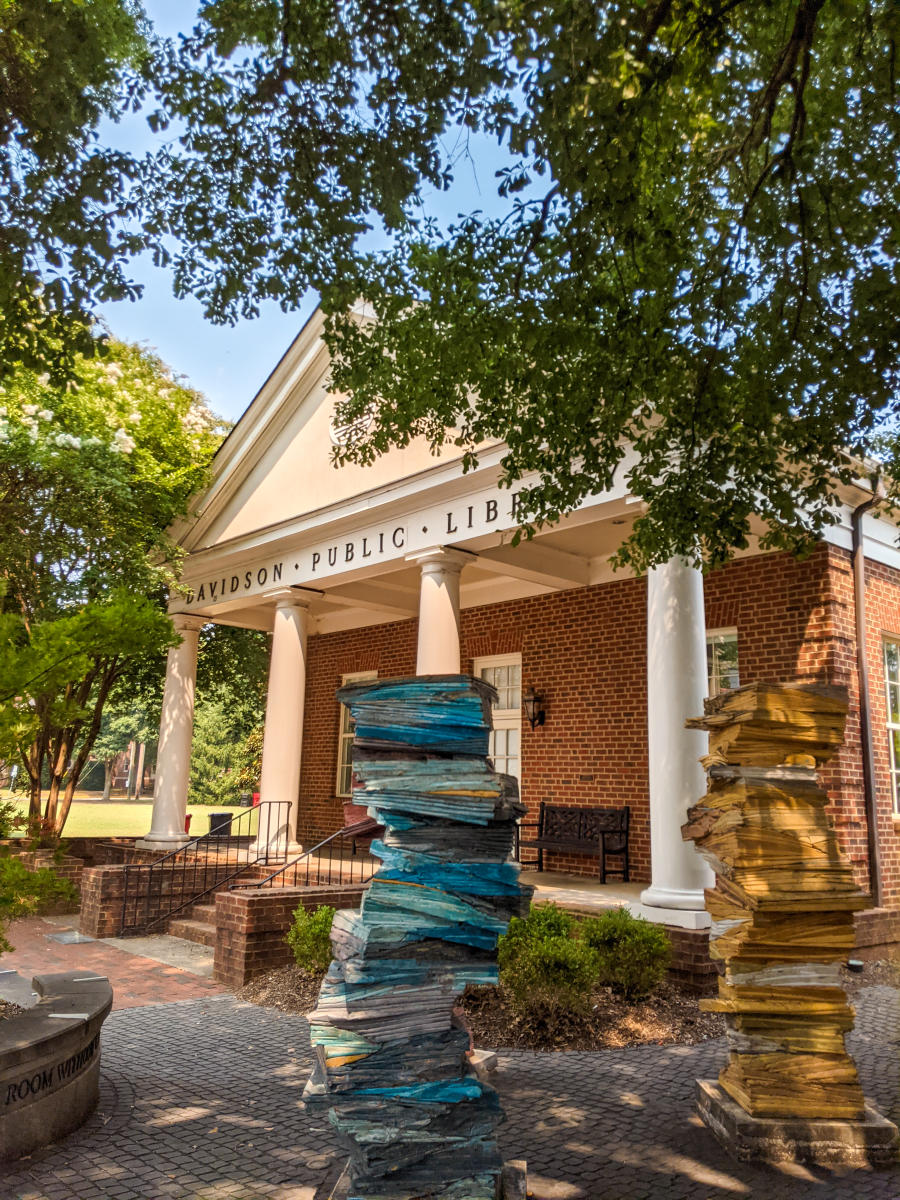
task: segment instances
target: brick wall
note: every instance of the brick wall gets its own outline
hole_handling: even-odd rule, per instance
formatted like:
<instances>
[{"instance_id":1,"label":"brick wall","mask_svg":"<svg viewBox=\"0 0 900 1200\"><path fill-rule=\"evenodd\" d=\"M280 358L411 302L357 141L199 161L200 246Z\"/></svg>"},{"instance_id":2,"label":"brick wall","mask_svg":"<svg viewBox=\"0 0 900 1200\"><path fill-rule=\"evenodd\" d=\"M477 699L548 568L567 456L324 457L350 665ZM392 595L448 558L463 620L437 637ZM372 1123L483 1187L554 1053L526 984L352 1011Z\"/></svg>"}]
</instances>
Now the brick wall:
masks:
<instances>
[{"instance_id":1,"label":"brick wall","mask_svg":"<svg viewBox=\"0 0 900 1200\"><path fill-rule=\"evenodd\" d=\"M154 875L151 885L147 873L133 874L129 882L127 900L125 894L125 869L123 865L113 864L84 869L82 877L81 932L96 938L120 936L123 922L123 908L129 934L142 932L146 923L153 922L159 910L158 904L175 892L179 903L190 901L192 894L199 897L209 882L191 861L184 865L169 866ZM166 919L153 924L151 932L160 933L167 931ZM149 907L145 907L145 890L148 886L152 886L152 897ZM227 887L228 883L224 882L218 886Z\"/></svg>"},{"instance_id":2,"label":"brick wall","mask_svg":"<svg viewBox=\"0 0 900 1200\"><path fill-rule=\"evenodd\" d=\"M540 801L589 805L629 804L632 809L632 878L642 882L650 879L649 816L647 769L646 590L643 580L624 580L463 611L461 618L463 670L470 671L474 657L521 652L524 684L537 686L546 697L547 724L532 731L525 722L522 731L522 796L535 820ZM847 552L823 545L801 563L784 554L744 558L708 575L705 583L707 628L737 627L741 678L842 683L851 687L852 705L847 728L847 746L824 778L833 795L831 810L842 842L863 881L866 869L853 631L852 581ZM334 695L343 674L374 669L382 678L415 672L416 621L406 621L310 638L301 792L300 836L308 843L342 824L342 802L335 797L339 710ZM880 619L885 628L900 630L900 573L874 566L870 586L870 626ZM875 718L881 733L883 793L888 796L879 644L871 653ZM596 865L582 855L547 857L547 868L593 874ZM888 807L883 816L882 835L890 841L891 886L896 890L900 858Z\"/></svg>"},{"instance_id":3,"label":"brick wall","mask_svg":"<svg viewBox=\"0 0 900 1200\"><path fill-rule=\"evenodd\" d=\"M293 955L285 939L293 919L293 913L301 903L308 911L326 903L336 908L354 908L359 906L365 887L357 886L305 888L276 888L222 892L216 896L216 934L213 977L219 982L231 988L239 988L255 976L293 961Z\"/></svg>"}]
</instances>

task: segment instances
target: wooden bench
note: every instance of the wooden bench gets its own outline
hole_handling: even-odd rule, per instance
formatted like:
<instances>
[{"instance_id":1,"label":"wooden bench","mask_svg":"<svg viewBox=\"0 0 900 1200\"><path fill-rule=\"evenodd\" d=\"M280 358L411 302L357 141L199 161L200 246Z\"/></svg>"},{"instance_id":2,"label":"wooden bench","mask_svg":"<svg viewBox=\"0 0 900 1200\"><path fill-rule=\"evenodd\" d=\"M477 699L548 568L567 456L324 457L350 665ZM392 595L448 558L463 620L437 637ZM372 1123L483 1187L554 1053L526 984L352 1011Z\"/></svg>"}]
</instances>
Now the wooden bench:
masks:
<instances>
[{"instance_id":1,"label":"wooden bench","mask_svg":"<svg viewBox=\"0 0 900 1200\"><path fill-rule=\"evenodd\" d=\"M558 805L541 801L538 822L522 822L519 829L536 829L536 837L519 839L520 847L537 847L537 870L543 871L543 855L545 850L564 853L592 854L599 858L600 883L605 883L607 872L606 859L608 855L621 857L623 862L621 870L609 869L612 874L621 874L624 882L629 881L629 863L628 842L630 807L579 807Z\"/></svg>"}]
</instances>

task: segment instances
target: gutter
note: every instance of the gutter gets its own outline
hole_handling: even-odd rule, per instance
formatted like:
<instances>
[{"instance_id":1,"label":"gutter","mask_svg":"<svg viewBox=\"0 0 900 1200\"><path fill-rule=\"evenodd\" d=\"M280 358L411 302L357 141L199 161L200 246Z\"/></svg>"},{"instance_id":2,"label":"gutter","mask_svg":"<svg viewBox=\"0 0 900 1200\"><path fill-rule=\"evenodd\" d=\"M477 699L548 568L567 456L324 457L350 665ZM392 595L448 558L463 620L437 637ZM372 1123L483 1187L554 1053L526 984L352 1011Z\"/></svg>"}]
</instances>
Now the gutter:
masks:
<instances>
[{"instance_id":1,"label":"gutter","mask_svg":"<svg viewBox=\"0 0 900 1200\"><path fill-rule=\"evenodd\" d=\"M874 757L871 722L871 711L867 657L866 595L865 555L862 522L866 513L877 505L884 496L879 481L875 479L872 498L859 505L853 510L851 519L852 535L852 553L860 727L863 775L864 804L866 817L870 888L874 907L883 907L881 860L877 821Z\"/></svg>"}]
</instances>

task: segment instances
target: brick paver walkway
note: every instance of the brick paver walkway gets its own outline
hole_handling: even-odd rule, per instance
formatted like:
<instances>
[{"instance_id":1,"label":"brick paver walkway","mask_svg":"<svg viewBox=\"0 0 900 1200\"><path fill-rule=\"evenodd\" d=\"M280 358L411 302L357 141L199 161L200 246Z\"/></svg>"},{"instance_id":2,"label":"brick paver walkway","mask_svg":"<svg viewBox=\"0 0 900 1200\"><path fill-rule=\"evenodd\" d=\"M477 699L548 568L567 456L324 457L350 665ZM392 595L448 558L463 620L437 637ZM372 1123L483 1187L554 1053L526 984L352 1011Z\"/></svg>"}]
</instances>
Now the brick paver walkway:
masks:
<instances>
[{"instance_id":1,"label":"brick paver walkway","mask_svg":"<svg viewBox=\"0 0 900 1200\"><path fill-rule=\"evenodd\" d=\"M115 1009L161 1004L222 994L225 989L209 980L161 962L129 953L98 941L62 945L48 936L62 932L63 927L39 918L29 918L13 923L8 935L14 947L12 952L4 954L0 966L17 972L29 983L33 975L75 970L107 976L113 988ZM78 916L72 916L72 924L77 924Z\"/></svg>"},{"instance_id":2,"label":"brick paver walkway","mask_svg":"<svg viewBox=\"0 0 900 1200\"><path fill-rule=\"evenodd\" d=\"M104 1026L101 1105L81 1131L0 1174L0 1200L324 1200L342 1162L324 1115L307 1115L297 1104L311 1063L305 1020L244 1004L229 995L114 1012ZM691 1114L694 1079L715 1074L725 1054L721 1041L695 1047L646 1047L592 1054L536 1054L512 1051L502 1056L496 1080L509 1116L500 1138L506 1156L527 1158L535 1200L743 1200L898 1200L900 1171L835 1173L746 1167L730 1160ZM869 1097L896 1120L900 1113L900 1008L896 991L874 987L863 992L853 1046Z\"/></svg>"}]
</instances>

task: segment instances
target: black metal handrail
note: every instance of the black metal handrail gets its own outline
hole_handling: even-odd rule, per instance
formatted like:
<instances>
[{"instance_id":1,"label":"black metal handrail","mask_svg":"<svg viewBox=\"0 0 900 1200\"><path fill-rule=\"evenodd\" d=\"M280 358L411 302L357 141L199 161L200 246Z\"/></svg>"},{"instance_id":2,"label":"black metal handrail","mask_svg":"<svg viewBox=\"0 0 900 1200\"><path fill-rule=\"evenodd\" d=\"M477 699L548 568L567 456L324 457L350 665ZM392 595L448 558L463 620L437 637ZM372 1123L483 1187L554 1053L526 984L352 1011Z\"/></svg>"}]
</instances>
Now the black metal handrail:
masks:
<instances>
[{"instance_id":1,"label":"black metal handrail","mask_svg":"<svg viewBox=\"0 0 900 1200\"><path fill-rule=\"evenodd\" d=\"M282 886L323 886L352 883L367 883L374 875L377 864L369 857L358 854L356 843L361 837L373 834L380 827L370 817L340 829L259 881L232 883L228 890L235 890Z\"/></svg>"},{"instance_id":2,"label":"black metal handrail","mask_svg":"<svg viewBox=\"0 0 900 1200\"><path fill-rule=\"evenodd\" d=\"M121 933L148 930L186 908L201 898L259 863L267 864L280 855L285 857L289 841L288 823L291 805L288 801L267 802L233 815L206 834L195 837L180 847L147 864L127 864L124 869ZM252 826L253 815L259 817L254 837Z\"/></svg>"}]
</instances>

